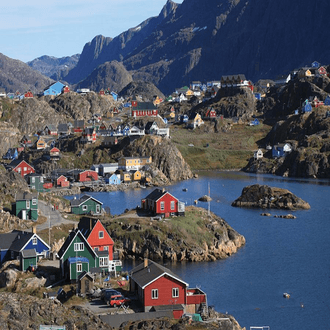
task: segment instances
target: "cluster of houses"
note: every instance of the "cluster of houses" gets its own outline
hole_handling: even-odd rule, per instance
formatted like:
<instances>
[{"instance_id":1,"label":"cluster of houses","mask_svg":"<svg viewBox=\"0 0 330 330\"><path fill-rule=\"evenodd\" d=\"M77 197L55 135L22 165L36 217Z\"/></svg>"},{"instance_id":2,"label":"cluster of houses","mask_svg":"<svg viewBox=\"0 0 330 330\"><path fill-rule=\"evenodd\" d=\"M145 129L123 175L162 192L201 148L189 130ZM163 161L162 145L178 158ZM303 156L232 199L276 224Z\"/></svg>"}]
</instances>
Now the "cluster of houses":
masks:
<instances>
[{"instance_id":1,"label":"cluster of houses","mask_svg":"<svg viewBox=\"0 0 330 330\"><path fill-rule=\"evenodd\" d=\"M114 242L109 233L100 220L94 217L86 217L81 219L75 228L69 233L57 254L61 278L76 284L80 293L88 293L93 286L98 274L107 274L120 271L122 264L114 250ZM198 288L189 288L189 285L170 270L146 258L143 263L132 269L129 273L130 291L136 295L143 306L145 312L168 310L173 318L179 318L185 313L193 314L202 310L207 304L206 294ZM10 260L20 260L20 270L24 271L37 269L39 260L50 256L50 246L36 234L36 226L31 232L15 230L5 234L0 234L0 264ZM176 216L185 216L185 204L164 189L155 189L141 200L141 208L150 215L163 217ZM71 200L72 213L81 214L80 209L84 211L93 210L97 215L103 204L91 196L85 195L81 198ZM37 194L30 194L33 201L30 206L37 205ZM27 198L29 196L21 196L19 200ZM31 212L37 212L36 208L32 208Z\"/></svg>"}]
</instances>

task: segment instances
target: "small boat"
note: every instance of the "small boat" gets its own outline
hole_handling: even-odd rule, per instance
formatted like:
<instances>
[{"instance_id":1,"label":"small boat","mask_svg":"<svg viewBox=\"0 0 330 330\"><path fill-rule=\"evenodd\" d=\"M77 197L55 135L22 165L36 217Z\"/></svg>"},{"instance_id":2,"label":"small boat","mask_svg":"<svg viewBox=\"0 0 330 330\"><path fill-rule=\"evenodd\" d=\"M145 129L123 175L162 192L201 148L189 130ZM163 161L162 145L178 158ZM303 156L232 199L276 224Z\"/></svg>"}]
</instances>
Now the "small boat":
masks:
<instances>
[{"instance_id":1,"label":"small boat","mask_svg":"<svg viewBox=\"0 0 330 330\"><path fill-rule=\"evenodd\" d=\"M186 192L187 191L189 190L186 188L181 189Z\"/></svg>"},{"instance_id":2,"label":"small boat","mask_svg":"<svg viewBox=\"0 0 330 330\"><path fill-rule=\"evenodd\" d=\"M283 297L287 298L288 300L290 298L290 294L288 293L283 293Z\"/></svg>"}]
</instances>

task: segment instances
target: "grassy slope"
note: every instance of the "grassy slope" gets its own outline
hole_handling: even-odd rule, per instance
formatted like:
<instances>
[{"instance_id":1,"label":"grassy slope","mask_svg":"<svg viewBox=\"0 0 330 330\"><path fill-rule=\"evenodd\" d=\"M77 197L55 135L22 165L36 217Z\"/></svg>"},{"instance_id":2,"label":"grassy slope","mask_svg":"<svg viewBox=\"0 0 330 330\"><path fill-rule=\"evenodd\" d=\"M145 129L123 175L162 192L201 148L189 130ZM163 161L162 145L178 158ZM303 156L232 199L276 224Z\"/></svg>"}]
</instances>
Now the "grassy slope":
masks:
<instances>
[{"instance_id":1,"label":"grassy slope","mask_svg":"<svg viewBox=\"0 0 330 330\"><path fill-rule=\"evenodd\" d=\"M208 132L203 125L193 131L186 129L181 126L176 126L177 128L171 129L171 136L174 143L178 148L187 162L193 170L224 169L239 169L245 166L250 158L253 156L253 151L258 149L257 141L263 138L269 131L272 127L262 124L255 126L240 125L236 124L224 132L220 129L218 133ZM193 143L194 147L188 146Z\"/></svg>"}]
</instances>

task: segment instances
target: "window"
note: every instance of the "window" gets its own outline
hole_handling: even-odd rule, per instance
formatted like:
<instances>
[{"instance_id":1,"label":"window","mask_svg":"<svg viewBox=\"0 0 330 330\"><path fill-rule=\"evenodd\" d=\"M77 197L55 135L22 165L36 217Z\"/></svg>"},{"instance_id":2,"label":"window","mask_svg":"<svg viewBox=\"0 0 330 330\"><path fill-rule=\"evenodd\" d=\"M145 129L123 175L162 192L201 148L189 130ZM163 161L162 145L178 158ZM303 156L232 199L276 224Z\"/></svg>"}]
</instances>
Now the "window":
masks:
<instances>
[{"instance_id":1,"label":"window","mask_svg":"<svg viewBox=\"0 0 330 330\"><path fill-rule=\"evenodd\" d=\"M37 200L36 199L32 199L32 205L37 205Z\"/></svg>"},{"instance_id":2,"label":"window","mask_svg":"<svg viewBox=\"0 0 330 330\"><path fill-rule=\"evenodd\" d=\"M37 239L35 236L32 240L32 244L34 245L37 245Z\"/></svg>"},{"instance_id":3,"label":"window","mask_svg":"<svg viewBox=\"0 0 330 330\"><path fill-rule=\"evenodd\" d=\"M108 260L110 260L106 257L100 257L99 260L99 266L101 267L108 266Z\"/></svg>"},{"instance_id":4,"label":"window","mask_svg":"<svg viewBox=\"0 0 330 330\"><path fill-rule=\"evenodd\" d=\"M44 181L43 177L41 177L40 180L41 183L45 182Z\"/></svg>"},{"instance_id":5,"label":"window","mask_svg":"<svg viewBox=\"0 0 330 330\"><path fill-rule=\"evenodd\" d=\"M172 288L172 297L175 298L179 297L179 288Z\"/></svg>"},{"instance_id":6,"label":"window","mask_svg":"<svg viewBox=\"0 0 330 330\"><path fill-rule=\"evenodd\" d=\"M151 293L152 299L158 299L158 289L152 289Z\"/></svg>"},{"instance_id":7,"label":"window","mask_svg":"<svg viewBox=\"0 0 330 330\"><path fill-rule=\"evenodd\" d=\"M82 207L82 211L87 211L88 207L87 205L83 205Z\"/></svg>"},{"instance_id":8,"label":"window","mask_svg":"<svg viewBox=\"0 0 330 330\"><path fill-rule=\"evenodd\" d=\"M99 231L99 238L102 239L104 238L104 232L103 231Z\"/></svg>"},{"instance_id":9,"label":"window","mask_svg":"<svg viewBox=\"0 0 330 330\"><path fill-rule=\"evenodd\" d=\"M175 208L175 201L171 201L171 210L174 210Z\"/></svg>"},{"instance_id":10,"label":"window","mask_svg":"<svg viewBox=\"0 0 330 330\"><path fill-rule=\"evenodd\" d=\"M163 201L162 203L161 201L160 206L161 211L164 211L165 207L165 203Z\"/></svg>"},{"instance_id":11,"label":"window","mask_svg":"<svg viewBox=\"0 0 330 330\"><path fill-rule=\"evenodd\" d=\"M84 244L82 243L74 243L74 251L84 251Z\"/></svg>"},{"instance_id":12,"label":"window","mask_svg":"<svg viewBox=\"0 0 330 330\"><path fill-rule=\"evenodd\" d=\"M32 183L35 183L35 177L32 177L31 180Z\"/></svg>"},{"instance_id":13,"label":"window","mask_svg":"<svg viewBox=\"0 0 330 330\"><path fill-rule=\"evenodd\" d=\"M30 201L26 201L26 209L30 209Z\"/></svg>"},{"instance_id":14,"label":"window","mask_svg":"<svg viewBox=\"0 0 330 330\"><path fill-rule=\"evenodd\" d=\"M103 250L106 251L110 250L109 249L109 247L108 246L104 246Z\"/></svg>"},{"instance_id":15,"label":"window","mask_svg":"<svg viewBox=\"0 0 330 330\"><path fill-rule=\"evenodd\" d=\"M27 167L24 167L24 172L28 171L27 170Z\"/></svg>"},{"instance_id":16,"label":"window","mask_svg":"<svg viewBox=\"0 0 330 330\"><path fill-rule=\"evenodd\" d=\"M100 248L96 247L94 249L96 252L100 250L98 249Z\"/></svg>"},{"instance_id":17,"label":"window","mask_svg":"<svg viewBox=\"0 0 330 330\"><path fill-rule=\"evenodd\" d=\"M100 213L101 209L100 205L96 205L96 213Z\"/></svg>"},{"instance_id":18,"label":"window","mask_svg":"<svg viewBox=\"0 0 330 330\"><path fill-rule=\"evenodd\" d=\"M81 263L77 263L76 267L77 271L78 272L82 272L82 264Z\"/></svg>"}]
</instances>

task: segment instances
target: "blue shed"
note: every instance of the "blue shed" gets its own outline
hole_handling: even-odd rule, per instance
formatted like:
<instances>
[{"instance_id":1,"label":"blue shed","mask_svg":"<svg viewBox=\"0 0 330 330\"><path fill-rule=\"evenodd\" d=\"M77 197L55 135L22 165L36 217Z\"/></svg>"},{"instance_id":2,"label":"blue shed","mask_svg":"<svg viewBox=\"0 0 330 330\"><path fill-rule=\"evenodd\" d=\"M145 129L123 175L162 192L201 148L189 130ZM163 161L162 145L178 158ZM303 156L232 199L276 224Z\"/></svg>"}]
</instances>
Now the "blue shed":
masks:
<instances>
[{"instance_id":1,"label":"blue shed","mask_svg":"<svg viewBox=\"0 0 330 330\"><path fill-rule=\"evenodd\" d=\"M117 102L118 96L118 94L112 91L110 94L111 94L115 102L116 100Z\"/></svg>"},{"instance_id":2,"label":"blue shed","mask_svg":"<svg viewBox=\"0 0 330 330\"><path fill-rule=\"evenodd\" d=\"M324 103L325 104L323 105L330 106L330 96L329 95L325 98Z\"/></svg>"},{"instance_id":3,"label":"blue shed","mask_svg":"<svg viewBox=\"0 0 330 330\"><path fill-rule=\"evenodd\" d=\"M261 99L261 93L254 93L255 98L260 101Z\"/></svg>"},{"instance_id":4,"label":"blue shed","mask_svg":"<svg viewBox=\"0 0 330 330\"><path fill-rule=\"evenodd\" d=\"M105 181L106 183L112 185L110 184L115 185L119 185L121 182L120 178L115 174L113 174L109 177L105 178Z\"/></svg>"}]
</instances>

